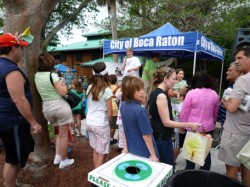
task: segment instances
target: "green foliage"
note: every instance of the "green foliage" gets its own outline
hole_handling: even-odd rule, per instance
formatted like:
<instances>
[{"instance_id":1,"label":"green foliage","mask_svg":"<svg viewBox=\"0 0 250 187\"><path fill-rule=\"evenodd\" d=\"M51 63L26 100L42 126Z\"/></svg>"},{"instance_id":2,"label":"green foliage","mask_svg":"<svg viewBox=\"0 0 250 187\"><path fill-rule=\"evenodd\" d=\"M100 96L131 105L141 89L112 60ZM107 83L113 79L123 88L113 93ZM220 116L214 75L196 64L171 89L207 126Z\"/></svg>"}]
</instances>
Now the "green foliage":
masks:
<instances>
[{"instance_id":1,"label":"green foliage","mask_svg":"<svg viewBox=\"0 0 250 187\"><path fill-rule=\"evenodd\" d=\"M142 0L140 1L133 1L130 3L125 3L124 6L119 9L118 14L118 22L119 38L126 37L138 37L158 28L167 22L170 22L182 32L198 30L226 49L225 61L227 65L232 61L232 51L235 34L237 28L250 28L250 4L249 0L205 0L174 0L176 1L168 0L157 0L153 1L147 0ZM110 20L108 19L101 23L106 26L110 25Z\"/></svg>"},{"instance_id":2,"label":"green foliage","mask_svg":"<svg viewBox=\"0 0 250 187\"><path fill-rule=\"evenodd\" d=\"M3 27L3 2L4 1L0 0L0 28L4 28ZM0 29L1 30L3 29Z\"/></svg>"},{"instance_id":3,"label":"green foliage","mask_svg":"<svg viewBox=\"0 0 250 187\"><path fill-rule=\"evenodd\" d=\"M54 10L49 17L49 18L44 28L42 36L42 39L45 39L51 32L54 27L60 24L63 19L73 14L74 12L83 1L84 0L61 0L59 4L56 6ZM92 12L97 12L96 3L92 1L91 1L86 8L85 8L78 14L72 19L67 24L64 28L60 30L61 34L66 37L66 38L72 34L72 29L75 27L79 29L86 30L91 20L95 19L95 15L89 13ZM54 45L58 43L59 42L58 35L56 35L53 39L50 44Z\"/></svg>"},{"instance_id":4,"label":"green foliage","mask_svg":"<svg viewBox=\"0 0 250 187\"><path fill-rule=\"evenodd\" d=\"M241 1L241 3L238 3L237 6L233 3L231 6L226 6L220 7L220 8L214 16L214 22L212 22L209 26L208 33L212 38L226 49L226 55L225 60L227 65L228 64L232 62L233 56L232 52L235 35L237 29L240 28L250 28L250 2L248 1Z\"/></svg>"},{"instance_id":5,"label":"green foliage","mask_svg":"<svg viewBox=\"0 0 250 187\"><path fill-rule=\"evenodd\" d=\"M49 136L51 140L55 139L56 135L55 137L54 131L54 127L53 126L49 124L48 126Z\"/></svg>"},{"instance_id":6,"label":"green foliage","mask_svg":"<svg viewBox=\"0 0 250 187\"><path fill-rule=\"evenodd\" d=\"M44 27L42 32L41 39L42 41L46 39L46 38L52 31L56 26L60 25L62 20L67 17L73 14L77 9L80 4L84 2L84 0L61 0L50 15ZM67 38L68 37L72 34L72 30L74 27L84 30L82 31L86 30L91 21L96 19L96 14L93 14L93 12L98 12L97 8L95 1L90 1L87 6L87 7L83 9L83 10L67 23L67 24L64 28L60 30L61 34ZM59 42L59 38L57 34L56 33L54 37L51 42L50 40L50 45L57 45ZM3 14L4 9L3 2L0 0L0 9L1 15ZM1 16L0 17L0 28L4 27L3 26L3 21L2 16Z\"/></svg>"},{"instance_id":7,"label":"green foliage","mask_svg":"<svg viewBox=\"0 0 250 187\"><path fill-rule=\"evenodd\" d=\"M149 32L158 28L167 22L170 22L179 29L184 32L188 31L197 30L202 31L205 26L209 24L209 20L211 12L213 11L218 3L214 0L185 0L187 1L179 0L174 1L170 0L157 0L153 1L147 0L143 0L139 1L133 1L130 3L124 3L124 6L119 9L117 19L118 17L118 30L123 32L119 33L122 37L126 37L130 34L130 37L143 35ZM107 26L111 23L108 19L106 26Z\"/></svg>"}]
</instances>

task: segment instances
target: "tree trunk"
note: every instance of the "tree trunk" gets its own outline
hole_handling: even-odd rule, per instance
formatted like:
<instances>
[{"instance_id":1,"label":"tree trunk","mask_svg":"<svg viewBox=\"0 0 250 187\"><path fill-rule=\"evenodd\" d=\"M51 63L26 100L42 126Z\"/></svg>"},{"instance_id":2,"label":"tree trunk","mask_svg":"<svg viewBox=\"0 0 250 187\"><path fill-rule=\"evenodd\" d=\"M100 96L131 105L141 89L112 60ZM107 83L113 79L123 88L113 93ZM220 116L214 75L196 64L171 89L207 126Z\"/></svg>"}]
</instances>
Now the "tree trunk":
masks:
<instances>
[{"instance_id":1,"label":"tree trunk","mask_svg":"<svg viewBox=\"0 0 250 187\"><path fill-rule=\"evenodd\" d=\"M40 37L42 29L46 22L48 17L56 5L61 0L38 0L34 1L26 0L3 0L5 11L3 19L4 23L4 32L9 32L15 34L16 32L20 32L24 31L28 27L30 27L32 35L35 37L32 44L28 47L25 48L23 52L24 62L27 69L27 75L31 83L31 89L33 96L33 109L36 120L42 125L42 133L33 137L36 143L35 148L35 155L38 160L42 161L48 159L51 152L50 146L50 140L47 126L47 122L44 117L42 112L42 108L41 99L38 93L34 83L34 76L37 70L37 61L40 51Z\"/></svg>"},{"instance_id":2,"label":"tree trunk","mask_svg":"<svg viewBox=\"0 0 250 187\"><path fill-rule=\"evenodd\" d=\"M111 26L112 36L112 40L116 40L118 38L117 33L117 22L116 18L117 20L116 15L116 2L115 0L111 0L110 4L111 12ZM118 63L119 55L117 54L113 54L113 59L115 63Z\"/></svg>"}]
</instances>

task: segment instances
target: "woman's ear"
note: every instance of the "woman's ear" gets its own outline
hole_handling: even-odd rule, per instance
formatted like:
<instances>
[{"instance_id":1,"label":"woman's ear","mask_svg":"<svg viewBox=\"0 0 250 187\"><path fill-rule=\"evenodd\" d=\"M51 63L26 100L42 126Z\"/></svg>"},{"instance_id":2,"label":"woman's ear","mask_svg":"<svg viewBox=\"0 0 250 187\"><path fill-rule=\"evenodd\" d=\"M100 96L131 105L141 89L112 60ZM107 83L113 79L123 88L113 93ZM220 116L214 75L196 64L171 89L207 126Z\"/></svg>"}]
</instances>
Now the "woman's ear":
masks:
<instances>
[{"instance_id":1,"label":"woman's ear","mask_svg":"<svg viewBox=\"0 0 250 187\"><path fill-rule=\"evenodd\" d=\"M165 76L163 80L164 82L169 80L168 79L166 76Z\"/></svg>"}]
</instances>

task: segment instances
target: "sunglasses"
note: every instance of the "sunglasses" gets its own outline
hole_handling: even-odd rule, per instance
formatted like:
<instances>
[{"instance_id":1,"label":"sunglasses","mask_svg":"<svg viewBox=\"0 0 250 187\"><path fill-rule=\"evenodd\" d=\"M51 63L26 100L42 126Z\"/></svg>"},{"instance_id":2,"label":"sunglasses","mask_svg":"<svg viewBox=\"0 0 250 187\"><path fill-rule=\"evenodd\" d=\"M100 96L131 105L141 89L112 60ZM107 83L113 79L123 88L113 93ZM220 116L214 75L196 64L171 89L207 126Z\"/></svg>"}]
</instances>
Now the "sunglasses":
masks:
<instances>
[{"instance_id":1,"label":"sunglasses","mask_svg":"<svg viewBox=\"0 0 250 187\"><path fill-rule=\"evenodd\" d=\"M169 73L174 71L176 69L174 69L170 67L166 67L166 69L164 77Z\"/></svg>"}]
</instances>

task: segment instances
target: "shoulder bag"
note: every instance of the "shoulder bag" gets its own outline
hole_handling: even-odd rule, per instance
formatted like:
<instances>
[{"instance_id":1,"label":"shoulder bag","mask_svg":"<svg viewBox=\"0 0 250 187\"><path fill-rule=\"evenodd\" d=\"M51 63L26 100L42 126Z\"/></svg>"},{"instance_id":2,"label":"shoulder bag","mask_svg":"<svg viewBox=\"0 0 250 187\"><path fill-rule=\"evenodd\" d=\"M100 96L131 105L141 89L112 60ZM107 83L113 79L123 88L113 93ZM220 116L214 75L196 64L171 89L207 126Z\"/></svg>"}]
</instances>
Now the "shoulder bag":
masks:
<instances>
[{"instance_id":1,"label":"shoulder bag","mask_svg":"<svg viewBox=\"0 0 250 187\"><path fill-rule=\"evenodd\" d=\"M69 90L68 90L67 94L64 96L62 97L67 101L71 108L75 108L81 101L81 97L80 99L76 94ZM54 85L51 74L50 72L50 81L54 88Z\"/></svg>"}]
</instances>

